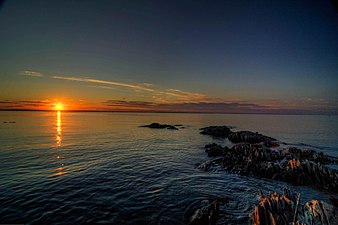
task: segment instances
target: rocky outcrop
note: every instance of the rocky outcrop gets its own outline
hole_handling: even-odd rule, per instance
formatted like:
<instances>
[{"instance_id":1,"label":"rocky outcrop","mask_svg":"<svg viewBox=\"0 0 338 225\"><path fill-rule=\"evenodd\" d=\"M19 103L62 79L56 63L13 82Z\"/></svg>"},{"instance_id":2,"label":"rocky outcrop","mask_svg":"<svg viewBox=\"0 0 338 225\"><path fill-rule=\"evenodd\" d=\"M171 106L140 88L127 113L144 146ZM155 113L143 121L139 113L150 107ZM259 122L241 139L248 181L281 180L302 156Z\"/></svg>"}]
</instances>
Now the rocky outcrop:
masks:
<instances>
[{"instance_id":1,"label":"rocky outcrop","mask_svg":"<svg viewBox=\"0 0 338 225\"><path fill-rule=\"evenodd\" d=\"M338 193L338 170L328 166L327 164L338 164L338 158L326 155L322 153L309 149L301 149L291 146L282 148L280 145L285 146L289 145L270 137L255 132L247 131L232 132L228 127L222 126L203 127L201 133L218 137L228 138L234 144L231 148L222 146L214 143L205 146L205 151L211 159L199 165L199 169L211 171L209 170L220 165L227 171L241 175L258 177L281 181L298 185L304 185L313 187L327 192ZM260 192L260 203L256 205L254 210L251 215L252 220L255 225L321 225L336 224L338 220L337 211L335 207L338 203L337 197L330 196L330 201L333 205L328 204L321 201L315 200L310 201L303 205L299 204L299 197L287 190L281 195L275 193L265 196ZM211 224L206 220L202 220L205 222L199 224ZM218 214L222 215L222 211Z\"/></svg>"},{"instance_id":2,"label":"rocky outcrop","mask_svg":"<svg viewBox=\"0 0 338 225\"><path fill-rule=\"evenodd\" d=\"M163 124L156 123L152 123L149 125L144 125L139 127L146 127L156 129L165 129L178 130L178 128L177 127L173 125Z\"/></svg>"},{"instance_id":3,"label":"rocky outcrop","mask_svg":"<svg viewBox=\"0 0 338 225\"><path fill-rule=\"evenodd\" d=\"M259 132L244 131L232 132L229 126L210 126L199 129L202 130L200 133L206 135L210 135L214 137L219 137L228 138L231 142L236 143L240 143L245 142L253 144L262 143L269 147L274 147L279 146L278 142L276 139L257 133Z\"/></svg>"},{"instance_id":4,"label":"rocky outcrop","mask_svg":"<svg viewBox=\"0 0 338 225\"><path fill-rule=\"evenodd\" d=\"M285 188L282 195L280 195L275 192L273 194L265 195L261 192L259 194L260 202L255 207L251 214L251 218L254 224L255 225L276 225L274 224L283 225L295 224L300 225L329 225L336 224L337 220L337 215L336 208L333 206L321 201L315 200L308 202L303 205L300 204L300 195L293 194Z\"/></svg>"},{"instance_id":5,"label":"rocky outcrop","mask_svg":"<svg viewBox=\"0 0 338 225\"><path fill-rule=\"evenodd\" d=\"M210 127L206 127L199 129L202 130L200 133L206 135L210 135L216 137L225 137L226 139L231 132L230 128L226 126L208 126Z\"/></svg>"},{"instance_id":6,"label":"rocky outcrop","mask_svg":"<svg viewBox=\"0 0 338 225\"><path fill-rule=\"evenodd\" d=\"M228 147L223 147L214 143L213 144L209 144L205 146L205 151L208 155L210 157L215 157L224 155L226 152L230 150Z\"/></svg>"},{"instance_id":7,"label":"rocky outcrop","mask_svg":"<svg viewBox=\"0 0 338 225\"><path fill-rule=\"evenodd\" d=\"M245 142L253 144L262 143L269 147L274 147L279 146L276 139L257 133L259 132L243 131L240 131L236 132L231 132L228 137L229 140L234 143L238 143Z\"/></svg>"},{"instance_id":8,"label":"rocky outcrop","mask_svg":"<svg viewBox=\"0 0 338 225\"><path fill-rule=\"evenodd\" d=\"M295 147L288 147L282 150L284 151L284 152L288 158L288 159L295 158L301 160L307 160L317 162L322 164L333 163L338 163L338 159L335 157L331 157L323 154L323 152L318 152L310 149L306 149L302 150Z\"/></svg>"},{"instance_id":9,"label":"rocky outcrop","mask_svg":"<svg viewBox=\"0 0 338 225\"><path fill-rule=\"evenodd\" d=\"M216 199L217 200L210 200L206 206L200 209L197 209L191 217L190 217L188 225L215 225L219 214L219 209L220 201Z\"/></svg>"},{"instance_id":10,"label":"rocky outcrop","mask_svg":"<svg viewBox=\"0 0 338 225\"><path fill-rule=\"evenodd\" d=\"M230 172L243 175L259 177L283 181L298 185L307 185L321 189L338 193L338 171L325 166L325 163L330 162L334 162L338 159L313 151L296 149L294 148L288 148L281 150L270 149L263 144L257 144L241 143L233 146L231 149L215 144L210 144L205 146L205 150L209 156L218 157L213 160L210 160L205 163L200 165L199 168L207 170L213 165L217 164L222 166L226 170Z\"/></svg>"}]
</instances>

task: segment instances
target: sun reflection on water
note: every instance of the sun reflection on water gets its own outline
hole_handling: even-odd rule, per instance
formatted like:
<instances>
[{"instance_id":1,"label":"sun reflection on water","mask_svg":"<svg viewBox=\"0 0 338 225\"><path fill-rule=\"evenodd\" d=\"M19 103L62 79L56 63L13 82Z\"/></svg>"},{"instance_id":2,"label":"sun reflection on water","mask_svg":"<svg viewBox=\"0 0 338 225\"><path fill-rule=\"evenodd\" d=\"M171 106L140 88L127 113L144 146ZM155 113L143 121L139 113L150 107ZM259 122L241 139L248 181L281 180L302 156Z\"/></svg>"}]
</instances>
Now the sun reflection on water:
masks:
<instances>
[{"instance_id":1,"label":"sun reflection on water","mask_svg":"<svg viewBox=\"0 0 338 225\"><path fill-rule=\"evenodd\" d=\"M57 111L57 116L56 131L56 144L57 146L61 146L62 140L62 128L61 113L60 111Z\"/></svg>"},{"instance_id":2,"label":"sun reflection on water","mask_svg":"<svg viewBox=\"0 0 338 225\"><path fill-rule=\"evenodd\" d=\"M56 128L56 133L55 137L56 145L56 150L60 151L61 150L62 140L62 122L61 111L57 111ZM56 169L56 172L51 175L50 176L50 177L54 177L61 176L67 173L67 172L64 171L65 167L64 163L62 163L62 161L63 157L58 154L57 153L56 160L57 158L57 162L60 166L59 165Z\"/></svg>"}]
</instances>

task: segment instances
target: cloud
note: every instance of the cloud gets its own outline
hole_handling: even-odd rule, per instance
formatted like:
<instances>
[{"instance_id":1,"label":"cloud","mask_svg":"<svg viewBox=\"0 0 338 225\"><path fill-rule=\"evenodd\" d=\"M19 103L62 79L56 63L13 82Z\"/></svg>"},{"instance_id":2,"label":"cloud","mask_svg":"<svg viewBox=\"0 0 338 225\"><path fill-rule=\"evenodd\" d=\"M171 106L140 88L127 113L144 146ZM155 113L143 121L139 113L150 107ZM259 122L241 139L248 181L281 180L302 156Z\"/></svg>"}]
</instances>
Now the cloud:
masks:
<instances>
[{"instance_id":1,"label":"cloud","mask_svg":"<svg viewBox=\"0 0 338 225\"><path fill-rule=\"evenodd\" d=\"M128 111L128 110L132 111L136 109L142 111L170 112L189 112L212 113L242 113L246 112L248 113L261 112L270 108L261 105L253 104L229 103L224 102L220 103L201 102L191 103L156 103L144 101L135 101L113 100L108 100L104 102L105 105L110 107L114 110Z\"/></svg>"},{"instance_id":2,"label":"cloud","mask_svg":"<svg viewBox=\"0 0 338 225\"><path fill-rule=\"evenodd\" d=\"M108 86L96 85L89 85L88 87L96 88L107 89L112 90L116 90L116 88Z\"/></svg>"},{"instance_id":3,"label":"cloud","mask_svg":"<svg viewBox=\"0 0 338 225\"><path fill-rule=\"evenodd\" d=\"M99 85L90 85L90 87L98 88L103 89L111 89L116 90L111 86L116 86L130 89L136 92L144 92L151 93L153 98L151 99L154 101L163 103L184 102L222 102L222 99L215 98L211 98L204 94L184 91L176 89L171 89L173 88L168 89L158 86L154 84L146 83L128 83L113 81L95 79L88 77L51 76L50 76L47 78L55 79L71 81L81 82L95 84L101 84ZM20 75L39 77L43 76L41 73L32 71L22 71Z\"/></svg>"},{"instance_id":4,"label":"cloud","mask_svg":"<svg viewBox=\"0 0 338 225\"><path fill-rule=\"evenodd\" d=\"M25 76L37 77L41 77L44 75L38 72L30 71L25 70L27 71L22 71L21 70L20 75Z\"/></svg>"},{"instance_id":5,"label":"cloud","mask_svg":"<svg viewBox=\"0 0 338 225\"><path fill-rule=\"evenodd\" d=\"M37 107L37 108L46 107L50 106L52 104L51 101L47 100L32 100L14 101L10 101L6 100L4 101L0 101L0 106L3 108L11 108L30 109Z\"/></svg>"},{"instance_id":6,"label":"cloud","mask_svg":"<svg viewBox=\"0 0 338 225\"><path fill-rule=\"evenodd\" d=\"M158 86L154 84L144 83L140 84L130 83L125 83L113 81L102 80L85 77L77 77L55 76L49 76L53 79L58 79L72 81L90 83L101 84L105 85L93 85L89 87L105 89L115 89L110 86L115 86L124 87L132 90L136 92L144 92L151 93L153 97L153 101L165 103L180 102L202 102L200 101L208 102L222 102L223 100L216 98L211 98L204 94L192 92L188 92L175 89L165 89Z\"/></svg>"},{"instance_id":7,"label":"cloud","mask_svg":"<svg viewBox=\"0 0 338 225\"><path fill-rule=\"evenodd\" d=\"M149 88L145 87L141 85L133 84L118 82L102 80L88 78L74 77L55 76L51 76L50 78L56 79L60 79L65 80L82 82L91 83L97 83L102 84L119 86L139 90L150 92L154 92L156 90Z\"/></svg>"}]
</instances>

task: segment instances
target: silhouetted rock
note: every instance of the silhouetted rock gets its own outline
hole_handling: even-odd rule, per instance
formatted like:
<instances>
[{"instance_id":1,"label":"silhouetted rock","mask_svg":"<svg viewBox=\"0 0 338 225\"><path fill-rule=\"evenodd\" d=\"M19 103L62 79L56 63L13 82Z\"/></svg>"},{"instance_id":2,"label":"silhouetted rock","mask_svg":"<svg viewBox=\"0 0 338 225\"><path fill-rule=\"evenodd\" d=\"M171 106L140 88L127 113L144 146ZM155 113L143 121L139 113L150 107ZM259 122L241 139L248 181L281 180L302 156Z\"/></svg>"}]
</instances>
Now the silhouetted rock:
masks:
<instances>
[{"instance_id":1,"label":"silhouetted rock","mask_svg":"<svg viewBox=\"0 0 338 225\"><path fill-rule=\"evenodd\" d=\"M336 207L338 207L338 199L333 196L330 196L329 201L330 199L331 204L335 206Z\"/></svg>"},{"instance_id":2,"label":"silhouetted rock","mask_svg":"<svg viewBox=\"0 0 338 225\"><path fill-rule=\"evenodd\" d=\"M209 144L205 146L205 152L207 152L209 157L223 156L222 155L226 152L224 151L228 151L231 150L227 147L223 147L214 143L213 144Z\"/></svg>"},{"instance_id":3,"label":"silhouetted rock","mask_svg":"<svg viewBox=\"0 0 338 225\"><path fill-rule=\"evenodd\" d=\"M178 130L178 128L172 125L165 124L153 123L149 125L144 125L139 127L147 127L157 129L167 129Z\"/></svg>"},{"instance_id":4,"label":"silhouetted rock","mask_svg":"<svg viewBox=\"0 0 338 225\"><path fill-rule=\"evenodd\" d=\"M245 142L253 144L262 143L269 147L274 147L279 145L276 142L277 140L273 138L257 133L259 132L243 131L239 131L237 132L232 132L228 137L229 140L234 143L238 143Z\"/></svg>"},{"instance_id":5,"label":"silhouetted rock","mask_svg":"<svg viewBox=\"0 0 338 225\"><path fill-rule=\"evenodd\" d=\"M231 132L230 128L229 128L226 126L208 126L210 127L206 127L199 129L202 130L200 133L206 135L210 135L216 137L228 137L228 136Z\"/></svg>"},{"instance_id":6,"label":"silhouetted rock","mask_svg":"<svg viewBox=\"0 0 338 225\"><path fill-rule=\"evenodd\" d=\"M315 200L308 202L303 205L300 204L300 195L293 194L285 188L282 195L275 193L264 196L262 192L259 193L260 201L255 207L251 215L251 218L254 224L255 225L287 225L291 224L304 225L325 225L336 224L338 218L337 217L336 208L333 206L321 201Z\"/></svg>"},{"instance_id":7,"label":"silhouetted rock","mask_svg":"<svg viewBox=\"0 0 338 225\"><path fill-rule=\"evenodd\" d=\"M3 123L16 123L16 121L3 121Z\"/></svg>"}]
</instances>

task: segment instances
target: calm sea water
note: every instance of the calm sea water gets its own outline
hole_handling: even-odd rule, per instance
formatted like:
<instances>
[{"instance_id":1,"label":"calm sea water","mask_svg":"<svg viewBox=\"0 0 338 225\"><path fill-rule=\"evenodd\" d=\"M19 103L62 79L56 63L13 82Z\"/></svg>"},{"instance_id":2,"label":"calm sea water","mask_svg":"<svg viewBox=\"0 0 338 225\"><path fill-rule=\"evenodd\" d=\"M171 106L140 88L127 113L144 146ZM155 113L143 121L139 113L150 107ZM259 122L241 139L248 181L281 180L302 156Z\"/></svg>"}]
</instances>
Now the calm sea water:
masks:
<instances>
[{"instance_id":1,"label":"calm sea water","mask_svg":"<svg viewBox=\"0 0 338 225\"><path fill-rule=\"evenodd\" d=\"M177 114L97 113L35 112L0 112L0 223L55 224L186 224L188 218L194 210L204 205L209 198L229 198L229 203L222 209L227 213L221 222L229 224L248 224L250 212L257 200L257 191L280 191L284 186L301 193L302 201L317 198L327 201L329 194L309 188L290 186L285 183L245 177L224 172L221 168L206 172L197 169L197 165L209 159L202 148L211 141L226 145L231 144L226 140L199 135L199 128L211 125L233 125L235 130L252 130L304 148L311 148L332 155L338 156L338 116L247 115ZM169 130L159 130L137 127L152 122L175 124L183 124L186 128L175 131ZM17 123L3 123L13 120Z\"/></svg>"}]
</instances>

